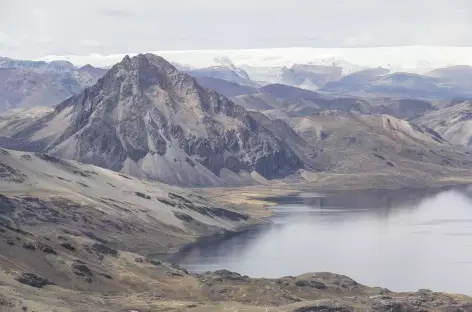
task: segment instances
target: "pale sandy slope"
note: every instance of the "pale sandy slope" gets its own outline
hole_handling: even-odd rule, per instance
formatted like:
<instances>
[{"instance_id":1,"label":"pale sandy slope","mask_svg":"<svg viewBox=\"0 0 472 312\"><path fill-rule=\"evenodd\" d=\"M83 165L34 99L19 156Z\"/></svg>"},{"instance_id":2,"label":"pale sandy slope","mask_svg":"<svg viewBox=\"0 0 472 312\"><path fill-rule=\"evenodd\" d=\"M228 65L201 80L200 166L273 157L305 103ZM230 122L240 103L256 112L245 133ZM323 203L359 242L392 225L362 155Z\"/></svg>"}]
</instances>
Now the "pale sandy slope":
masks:
<instances>
[{"instance_id":1,"label":"pale sandy slope","mask_svg":"<svg viewBox=\"0 0 472 312\"><path fill-rule=\"evenodd\" d=\"M345 188L378 188L430 186L452 181L461 182L470 180L472 160L467 152L447 142L436 133L425 127L417 126L409 122L387 115L368 115L328 111L310 116L292 119L292 125L299 135L306 140L313 149L311 156L324 168L323 172L303 172L302 177L320 187Z\"/></svg>"},{"instance_id":2,"label":"pale sandy slope","mask_svg":"<svg viewBox=\"0 0 472 312\"><path fill-rule=\"evenodd\" d=\"M469 101L464 101L459 103L447 105L443 107L439 107L437 110L427 113L413 121L419 124L430 127L436 131L447 140L451 143L468 147L471 145L472 129L472 103Z\"/></svg>"},{"instance_id":3,"label":"pale sandy slope","mask_svg":"<svg viewBox=\"0 0 472 312\"><path fill-rule=\"evenodd\" d=\"M94 223L104 219L123 225L120 227L104 226L94 226L92 232L98 236L113 237L118 245L128 240L136 241L137 245L127 244L135 250L145 248L163 251L192 241L197 237L221 230L234 230L254 221L245 215L230 211L188 190L159 183L141 180L98 167L71 161L65 161L45 155L8 150L0 150L0 189L2 195L17 197L20 202L25 195L48 201L60 202L77 204L84 214L101 215ZM59 225L71 229L82 230L83 223L65 218ZM127 226L139 225L145 232L129 233L122 229ZM45 232L50 226L52 231L57 231L58 224L39 223ZM15 212L10 218L16 222L24 222L23 215ZM32 218L39 218L42 212L38 211Z\"/></svg>"}]
</instances>

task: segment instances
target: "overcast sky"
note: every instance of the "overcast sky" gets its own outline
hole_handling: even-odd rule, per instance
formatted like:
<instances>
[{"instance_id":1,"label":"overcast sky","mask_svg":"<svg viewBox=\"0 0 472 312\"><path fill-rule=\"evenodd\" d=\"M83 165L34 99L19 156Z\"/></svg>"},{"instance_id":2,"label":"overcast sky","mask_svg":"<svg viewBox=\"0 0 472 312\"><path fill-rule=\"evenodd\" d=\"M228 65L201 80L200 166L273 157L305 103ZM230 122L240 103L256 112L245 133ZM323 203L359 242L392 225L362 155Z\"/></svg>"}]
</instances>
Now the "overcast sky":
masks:
<instances>
[{"instance_id":1,"label":"overcast sky","mask_svg":"<svg viewBox=\"0 0 472 312\"><path fill-rule=\"evenodd\" d=\"M370 46L421 45L472 46L472 1L466 0L125 0L0 0L0 55L21 58L34 58L49 55L87 55L91 53L109 54L161 50L227 49L292 47L347 47Z\"/></svg>"}]
</instances>

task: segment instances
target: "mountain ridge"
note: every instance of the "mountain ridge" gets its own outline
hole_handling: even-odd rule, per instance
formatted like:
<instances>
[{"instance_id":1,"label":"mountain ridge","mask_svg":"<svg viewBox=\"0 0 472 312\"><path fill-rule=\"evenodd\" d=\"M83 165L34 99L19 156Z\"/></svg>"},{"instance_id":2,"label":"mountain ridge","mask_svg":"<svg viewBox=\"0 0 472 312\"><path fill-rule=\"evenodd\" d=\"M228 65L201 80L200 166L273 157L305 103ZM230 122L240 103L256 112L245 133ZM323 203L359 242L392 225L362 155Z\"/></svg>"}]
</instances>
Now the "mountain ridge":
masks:
<instances>
[{"instance_id":1,"label":"mountain ridge","mask_svg":"<svg viewBox=\"0 0 472 312\"><path fill-rule=\"evenodd\" d=\"M46 115L37 123L18 132L17 138L27 134L33 135L33 142L46 146L45 151L62 158L79 160L115 170L123 170L127 173L175 184L220 185L226 180L223 175L227 174L238 180L251 180L250 173L255 171L267 178L285 174L303 166L296 154L288 144L279 140L242 108L214 91L202 88L194 78L177 70L163 58L150 54L141 54L133 58L127 57L113 67L93 86L59 104L52 114ZM60 124L59 128L53 129L53 124Z\"/></svg>"},{"instance_id":2,"label":"mountain ridge","mask_svg":"<svg viewBox=\"0 0 472 312\"><path fill-rule=\"evenodd\" d=\"M196 50L174 51L148 51L151 53L158 54L173 62L185 64L195 67L206 67L221 65L220 58L230 59L235 66L239 66L243 64L261 66L290 66L295 63L317 65L336 64L342 66L351 66L356 69L348 72L356 71L365 67L381 67L388 68L393 71L404 71L418 73L424 73L437 68L455 65L472 65L470 58L472 47L417 46L393 46L389 47L332 48L281 48L230 50ZM112 65L122 59L125 54L116 54L108 55L92 54L90 55L52 55L35 59L39 61L67 60L77 65L84 65L89 63L95 66L107 66Z\"/></svg>"},{"instance_id":3,"label":"mountain ridge","mask_svg":"<svg viewBox=\"0 0 472 312\"><path fill-rule=\"evenodd\" d=\"M75 67L72 63L66 61L38 62L22 60L14 60L6 58L0 58L0 111L18 108L28 108L36 106L51 106L56 104L79 92L85 87L93 85L106 72L104 69L87 66L80 68Z\"/></svg>"},{"instance_id":4,"label":"mountain ridge","mask_svg":"<svg viewBox=\"0 0 472 312\"><path fill-rule=\"evenodd\" d=\"M163 58L150 54L141 54L132 58L128 56L114 66L93 86L59 104L53 112L41 111L39 120L32 119L30 110L0 115L0 144L7 148L46 152L59 158L79 160L141 178L179 185L194 186L250 185L273 180L311 184L313 175L323 172L327 174L359 174L359 166L355 159L383 175L381 180L389 174L405 175L412 184L419 181L409 173L416 172L422 177L428 171L433 171L438 178L442 175L467 175L466 167L470 157L442 140L435 131L421 129L425 142L420 145L411 143L406 136L398 135L395 128L383 128L383 123L397 118L377 116L385 113L402 118L412 118L435 109L430 102L401 101L378 99L375 105L358 98L336 98L290 86L275 84L264 87L250 98L238 96L234 102L212 90L200 86L197 79L178 70ZM376 144L384 146L384 153L393 155L391 163L376 154ZM327 124L325 118L307 119L307 115L333 114L333 110L337 111ZM347 119L341 112L370 116L364 123L354 115ZM295 117L300 117L308 131L299 131ZM415 126L405 121L394 121L402 127L410 128ZM386 147L407 144L409 148L392 150ZM367 149L373 152L366 157L360 157ZM405 113L413 106L415 110L411 115ZM351 133L348 124L359 131ZM379 136L374 131L382 131L384 135ZM242 103L247 109L234 103Z\"/></svg>"}]
</instances>

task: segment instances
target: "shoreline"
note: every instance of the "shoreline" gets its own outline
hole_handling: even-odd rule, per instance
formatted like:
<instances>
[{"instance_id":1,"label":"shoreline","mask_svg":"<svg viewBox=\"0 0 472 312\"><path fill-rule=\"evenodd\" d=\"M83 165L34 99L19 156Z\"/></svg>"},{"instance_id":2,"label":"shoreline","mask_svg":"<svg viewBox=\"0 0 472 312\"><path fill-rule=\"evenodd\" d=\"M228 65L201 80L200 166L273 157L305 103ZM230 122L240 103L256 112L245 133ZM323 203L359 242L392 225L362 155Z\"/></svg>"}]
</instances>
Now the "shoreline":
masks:
<instances>
[{"instance_id":1,"label":"shoreline","mask_svg":"<svg viewBox=\"0 0 472 312\"><path fill-rule=\"evenodd\" d=\"M199 237L194 241L180 247L176 252L167 255L166 261L170 261L172 263L176 263L180 265L178 260L190 251L195 248L197 249L204 246L220 244L232 238L250 231L255 231L271 224L270 216L257 219L264 222L257 224L252 224L239 227L233 230L224 230L217 233ZM357 190L332 190L320 192L324 195L329 196L337 193L350 192L361 192L365 191L378 192L400 192L405 190L430 191L434 194L459 188L463 189L467 188L470 184L466 184L443 185L435 187L415 187L417 188L408 187L396 189L379 189ZM294 192L292 188L289 192L277 195L256 197L247 197L251 200L254 200L259 203L265 201L268 205L264 206L266 210L271 206L279 204L278 199L289 197L297 197L304 193L303 191ZM276 277L256 277L248 276L251 278L276 279L288 277L284 275ZM413 290L398 290L393 293L411 293L416 292ZM243 187L242 191L247 195L247 189ZM310 274L315 271L308 271L301 274ZM273 193L277 191L270 188L269 193ZM205 272L210 273L214 273L214 269ZM384 286L370 285L372 288ZM467 296L460 292L454 294ZM334 270L331 274L337 274ZM200 275L194 272L193 275ZM255 191L253 186L251 189ZM223 270L228 270L224 268Z\"/></svg>"},{"instance_id":2,"label":"shoreline","mask_svg":"<svg viewBox=\"0 0 472 312\"><path fill-rule=\"evenodd\" d=\"M217 244L223 242L232 238L246 233L251 231L255 231L266 226L270 224L270 222L265 222L267 223L254 224L240 227L234 230L223 230L217 233L209 235L199 237L193 242L186 244L181 247L175 252L167 255L166 261L173 263L180 257L184 254L190 251L195 248L197 248L208 245Z\"/></svg>"},{"instance_id":3,"label":"shoreline","mask_svg":"<svg viewBox=\"0 0 472 312\"><path fill-rule=\"evenodd\" d=\"M234 237L271 224L272 213L269 209L269 207L278 205L277 199L289 197L297 197L304 193L321 193L327 196L344 192L399 192L409 190L418 190L445 191L457 188L467 188L472 183L459 183L457 184L445 184L437 186L428 186L406 187L386 189L387 188L371 189L364 188L356 189L325 189L325 190L309 188L305 185L306 189L295 189L293 184L286 185L289 189L281 188L269 188L268 186L228 187L230 195L224 195L216 197L205 195L213 200L216 198L221 199L227 199L238 195L247 201L243 204L232 204L222 200L222 205L230 205L233 210L246 213L256 220L257 223L244 225L231 230L221 230L212 234L196 237L194 241L185 244L179 247L174 252L150 254L163 257L160 259L173 262L180 254L185 253L194 248L211 244L217 244ZM267 212L262 216L259 215L261 210ZM249 210L256 209L256 218L253 211ZM211 190L222 190L220 188Z\"/></svg>"}]
</instances>

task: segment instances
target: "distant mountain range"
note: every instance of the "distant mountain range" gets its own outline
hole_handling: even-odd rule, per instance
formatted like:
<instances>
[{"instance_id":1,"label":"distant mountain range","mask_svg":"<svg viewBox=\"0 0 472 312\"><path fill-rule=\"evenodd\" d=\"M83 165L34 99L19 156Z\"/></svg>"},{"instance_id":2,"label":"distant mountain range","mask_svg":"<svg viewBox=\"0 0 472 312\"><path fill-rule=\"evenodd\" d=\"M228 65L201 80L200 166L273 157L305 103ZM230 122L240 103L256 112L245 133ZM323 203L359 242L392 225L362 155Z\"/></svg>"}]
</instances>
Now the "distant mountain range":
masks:
<instances>
[{"instance_id":1,"label":"distant mountain range","mask_svg":"<svg viewBox=\"0 0 472 312\"><path fill-rule=\"evenodd\" d=\"M269 85L285 85L317 92L326 97L353 97L367 100L380 97L398 99L450 100L460 98L466 99L472 97L472 67L467 65L458 65L426 71L422 74L405 72L395 72L391 66L368 68L333 59L317 60L306 63L297 63L285 66L260 66L239 64L228 57L218 56L211 61L216 65L198 68L172 63L179 69L198 79L200 84L229 97L252 95L265 92L260 88ZM37 106L52 106L80 92L85 88L92 85L106 73L108 69L98 68L88 64L78 68L69 61L54 60L50 62L0 58L0 111L16 108L27 108Z\"/></svg>"},{"instance_id":2,"label":"distant mountain range","mask_svg":"<svg viewBox=\"0 0 472 312\"><path fill-rule=\"evenodd\" d=\"M222 65L205 68L187 70L188 73L200 79L211 78L225 80L237 84L254 88L272 84L282 84L335 96L355 96L362 97L383 96L401 98L448 99L472 97L472 67L463 65L441 68L422 74L403 72L394 72L389 69L380 67L363 69L345 75L343 68L336 65L318 65L296 64L289 67L265 67L243 66L239 68L232 66ZM235 85L231 87L231 93L225 93L222 83L217 80L203 81L206 87L217 89L226 95L231 96L242 93L244 91L235 91ZM254 93L248 89L247 93Z\"/></svg>"},{"instance_id":3,"label":"distant mountain range","mask_svg":"<svg viewBox=\"0 0 472 312\"><path fill-rule=\"evenodd\" d=\"M402 72L392 72L384 68L375 68L367 69L343 76L340 68L297 64L289 68L285 67L260 68L246 67L244 78L236 74L233 70L223 66L191 70L187 72L201 80L203 85L219 91L228 96L240 95L244 93L254 93L254 88L274 84L285 85L318 92L330 96L352 96L368 98L381 96L398 98L418 98L434 100L439 99L472 98L472 80L467 78L472 72L472 67L462 66L456 77L454 73L457 67L441 68L422 75ZM241 90L236 91L235 84L252 87L253 89L245 91ZM226 94L224 83L220 80L231 82L232 86L226 85L232 90Z\"/></svg>"},{"instance_id":4,"label":"distant mountain range","mask_svg":"<svg viewBox=\"0 0 472 312\"><path fill-rule=\"evenodd\" d=\"M194 68L202 68L226 64L228 60L237 67L242 67L246 65L256 67L290 67L294 64L303 64L342 67L344 75L363 69L381 67L386 68L393 72L425 73L437 68L447 67L457 65L472 65L472 47L417 46L393 46L391 47L337 48L284 48L262 49L232 50L199 50L177 51L148 51L152 53L163 56L170 61ZM54 55L41 58L40 61L66 60L78 65L90 64L100 67L112 66L123 58L126 54L103 55L94 54L85 56L71 55L60 56Z\"/></svg>"},{"instance_id":5,"label":"distant mountain range","mask_svg":"<svg viewBox=\"0 0 472 312\"><path fill-rule=\"evenodd\" d=\"M54 61L49 63L32 61L16 60L5 58L0 58L0 111L16 108L25 108L37 106L52 106L79 92L84 88L95 84L99 78L103 76L106 70L87 65L79 68L66 61Z\"/></svg>"},{"instance_id":6,"label":"distant mountain range","mask_svg":"<svg viewBox=\"0 0 472 312\"><path fill-rule=\"evenodd\" d=\"M345 95L349 93L361 96L380 95L403 97L421 97L435 99L440 98L471 97L469 78L470 72L472 48L462 47L440 47L412 46L408 47L355 48L326 49L308 48L257 49L247 50L164 51L152 52L168 59L181 70L185 71L196 77L209 77L222 79L248 86L262 86L267 84L280 83L316 91L320 90L326 92ZM38 61L66 60L78 65L92 64L96 66L107 67L119 61L124 55L103 56L95 54L88 56L52 56L44 57ZM365 81L370 75L371 81ZM355 75L360 71L363 75Z\"/></svg>"},{"instance_id":7,"label":"distant mountain range","mask_svg":"<svg viewBox=\"0 0 472 312\"><path fill-rule=\"evenodd\" d=\"M185 72L196 78L199 85L222 94L248 110L262 112L272 119L281 119L289 123L291 118L307 116L328 110L337 110L343 112L355 112L365 114L385 114L423 124L434 129L452 143L470 146L468 122L457 122L450 116L452 111L456 114L467 114L467 106L444 107L436 103L462 103L472 97L472 67L468 65L458 65L430 70L423 73L394 72L391 67L367 68L339 61L334 58L284 66L265 66L245 65L236 57L239 63L225 56L215 56L212 62L216 65L200 68L173 63L180 71ZM0 111L41 106L52 107L72 96L79 94L85 88L93 85L109 70L95 67L89 64L78 67L67 61L56 60L49 62L44 61L22 60L0 57ZM267 64L276 62L268 60Z\"/></svg>"},{"instance_id":8,"label":"distant mountain range","mask_svg":"<svg viewBox=\"0 0 472 312\"><path fill-rule=\"evenodd\" d=\"M142 178L186 186L231 185L265 183L272 179L310 181L320 172L343 174L360 174L359 168L372 168L381 178L393 172L400 179L415 179L422 172L429 172L430 177L443 175L452 170L457 174L465 173L472 163L469 155L451 145L437 132L426 126L417 126L404 119L413 120L439 109L430 102L418 99L339 97L283 84L273 84L262 86L244 86L219 78L200 75L195 78L179 70L163 58L150 54L141 54L132 58L126 57L112 68L92 86L84 89L53 108L17 110L0 114L0 145L6 148L47 153L56 157L81 161ZM68 62L53 62L41 67L40 73L52 68L54 73L81 72L84 68L76 68ZM232 79L247 79L249 75L227 64L212 68L216 72ZM382 70L375 70L373 74L358 74L345 80L370 81ZM404 78L388 74L379 79L388 83L405 83ZM339 70L330 71L318 66L304 66L303 71L320 69L330 75L339 75ZM95 68L87 65L86 72L95 72ZM222 94L233 95L232 100Z\"/></svg>"}]
</instances>

